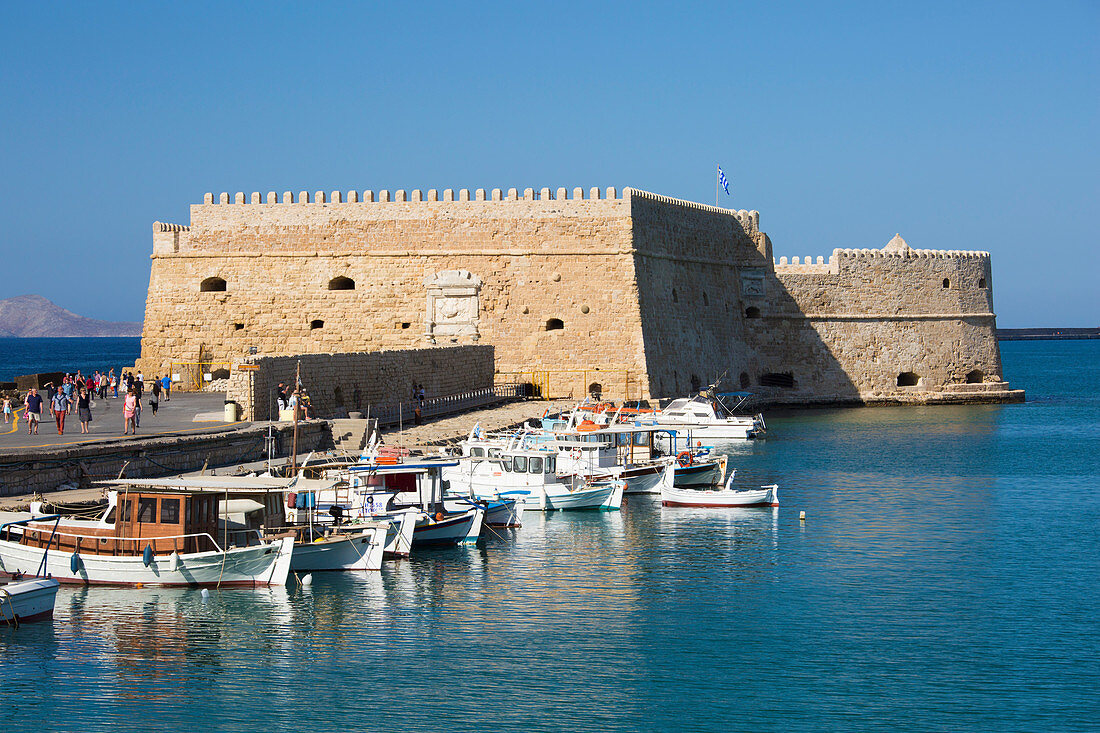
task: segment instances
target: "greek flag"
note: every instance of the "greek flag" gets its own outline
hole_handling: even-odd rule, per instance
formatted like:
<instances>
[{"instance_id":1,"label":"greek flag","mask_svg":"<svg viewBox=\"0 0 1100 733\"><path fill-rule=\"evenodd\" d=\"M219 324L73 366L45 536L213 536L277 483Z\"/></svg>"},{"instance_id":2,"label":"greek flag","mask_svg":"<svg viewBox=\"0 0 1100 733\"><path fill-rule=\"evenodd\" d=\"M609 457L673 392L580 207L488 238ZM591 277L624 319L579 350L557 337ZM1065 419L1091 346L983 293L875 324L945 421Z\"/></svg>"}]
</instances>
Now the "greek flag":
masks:
<instances>
[{"instance_id":1,"label":"greek flag","mask_svg":"<svg viewBox=\"0 0 1100 733\"><path fill-rule=\"evenodd\" d=\"M718 181L720 186L722 186L728 196L729 194L728 181L719 165L718 167Z\"/></svg>"}]
</instances>

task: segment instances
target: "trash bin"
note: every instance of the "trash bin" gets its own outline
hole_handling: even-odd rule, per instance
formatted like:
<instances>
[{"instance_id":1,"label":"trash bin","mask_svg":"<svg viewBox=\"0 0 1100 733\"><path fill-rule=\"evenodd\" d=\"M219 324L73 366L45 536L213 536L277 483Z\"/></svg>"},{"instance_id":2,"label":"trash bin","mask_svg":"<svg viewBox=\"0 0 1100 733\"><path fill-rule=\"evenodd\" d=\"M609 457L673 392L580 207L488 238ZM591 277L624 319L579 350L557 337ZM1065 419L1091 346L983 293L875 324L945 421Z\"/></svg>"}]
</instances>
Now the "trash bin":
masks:
<instances>
[{"instance_id":1,"label":"trash bin","mask_svg":"<svg viewBox=\"0 0 1100 733\"><path fill-rule=\"evenodd\" d=\"M224 404L224 422L236 422L239 418L239 406L236 402L227 400Z\"/></svg>"}]
</instances>

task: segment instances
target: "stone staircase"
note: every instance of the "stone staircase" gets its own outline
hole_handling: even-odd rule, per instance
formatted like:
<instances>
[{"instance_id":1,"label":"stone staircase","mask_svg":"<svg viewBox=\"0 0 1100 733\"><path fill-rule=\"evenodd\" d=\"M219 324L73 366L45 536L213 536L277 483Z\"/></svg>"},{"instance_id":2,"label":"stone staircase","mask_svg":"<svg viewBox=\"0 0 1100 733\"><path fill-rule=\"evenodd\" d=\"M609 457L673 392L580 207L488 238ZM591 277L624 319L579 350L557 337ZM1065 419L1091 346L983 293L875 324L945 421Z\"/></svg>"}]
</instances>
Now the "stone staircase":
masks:
<instances>
[{"instance_id":1,"label":"stone staircase","mask_svg":"<svg viewBox=\"0 0 1100 733\"><path fill-rule=\"evenodd\" d=\"M361 451L365 447L372 432L376 427L376 419L362 419L343 418L330 420L333 444L336 449L355 452Z\"/></svg>"}]
</instances>

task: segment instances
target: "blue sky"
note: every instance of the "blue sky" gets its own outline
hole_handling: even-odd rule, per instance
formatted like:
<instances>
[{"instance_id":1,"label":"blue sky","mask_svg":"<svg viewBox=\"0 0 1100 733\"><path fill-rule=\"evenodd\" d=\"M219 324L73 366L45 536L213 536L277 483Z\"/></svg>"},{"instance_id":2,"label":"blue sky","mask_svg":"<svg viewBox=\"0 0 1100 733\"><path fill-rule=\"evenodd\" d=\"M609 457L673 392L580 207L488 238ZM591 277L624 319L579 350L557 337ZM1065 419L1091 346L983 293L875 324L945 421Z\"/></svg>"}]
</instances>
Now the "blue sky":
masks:
<instances>
[{"instance_id":1,"label":"blue sky","mask_svg":"<svg viewBox=\"0 0 1100 733\"><path fill-rule=\"evenodd\" d=\"M222 191L630 186L713 203L715 162L721 163L733 185L724 205L758 210L778 255L828 255L834 247L881 247L898 231L915 247L992 251L999 326L1098 326L1100 259L1093 220L1100 211L1100 3L683 3L655 6L638 3L323 3L204 4L188 3L7 4L0 36L0 162L0 246L10 274L0 297L35 292L85 316L140 320L148 281L152 220L187 223L189 205Z\"/></svg>"}]
</instances>

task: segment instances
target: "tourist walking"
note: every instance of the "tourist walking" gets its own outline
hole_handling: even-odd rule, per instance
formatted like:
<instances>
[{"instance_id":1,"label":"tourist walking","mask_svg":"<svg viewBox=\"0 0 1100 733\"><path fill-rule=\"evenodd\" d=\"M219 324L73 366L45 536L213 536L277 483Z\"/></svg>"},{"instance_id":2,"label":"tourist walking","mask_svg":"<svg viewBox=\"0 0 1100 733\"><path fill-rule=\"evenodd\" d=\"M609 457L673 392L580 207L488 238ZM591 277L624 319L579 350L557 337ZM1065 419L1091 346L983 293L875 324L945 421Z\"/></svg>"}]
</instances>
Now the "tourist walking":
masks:
<instances>
[{"instance_id":1,"label":"tourist walking","mask_svg":"<svg viewBox=\"0 0 1100 733\"><path fill-rule=\"evenodd\" d=\"M111 369L109 374L110 386L113 394L113 398L118 398L118 381L114 373L114 369Z\"/></svg>"},{"instance_id":2,"label":"tourist walking","mask_svg":"<svg viewBox=\"0 0 1100 733\"><path fill-rule=\"evenodd\" d=\"M3 400L3 406L4 420L5 424L11 423L12 412L12 408L11 401L10 397L5 396Z\"/></svg>"},{"instance_id":3,"label":"tourist walking","mask_svg":"<svg viewBox=\"0 0 1100 733\"><path fill-rule=\"evenodd\" d=\"M139 402L134 390L130 389L125 394L123 406L124 428L124 434L136 434L136 412Z\"/></svg>"},{"instance_id":4,"label":"tourist walking","mask_svg":"<svg viewBox=\"0 0 1100 733\"><path fill-rule=\"evenodd\" d=\"M58 435L62 435L64 431L65 418L70 408L70 401L68 396L65 391L58 391L54 396L50 403L51 413L55 420Z\"/></svg>"},{"instance_id":5,"label":"tourist walking","mask_svg":"<svg viewBox=\"0 0 1100 733\"><path fill-rule=\"evenodd\" d=\"M91 408L91 393L85 389L80 391L78 398L77 414L81 425L81 433L85 434L89 432L88 424L92 421Z\"/></svg>"},{"instance_id":6,"label":"tourist walking","mask_svg":"<svg viewBox=\"0 0 1100 733\"><path fill-rule=\"evenodd\" d=\"M167 374L163 377L162 384L164 395L165 401L170 401L171 379L171 375Z\"/></svg>"},{"instance_id":7,"label":"tourist walking","mask_svg":"<svg viewBox=\"0 0 1100 733\"><path fill-rule=\"evenodd\" d=\"M150 406L152 410L152 415L156 417L159 405L160 396L162 389L159 377L154 379L150 393Z\"/></svg>"},{"instance_id":8,"label":"tourist walking","mask_svg":"<svg viewBox=\"0 0 1100 733\"><path fill-rule=\"evenodd\" d=\"M28 434L38 434L38 426L40 421L43 401L36 388L31 388L27 396L24 401L25 409L25 414L28 424Z\"/></svg>"}]
</instances>

